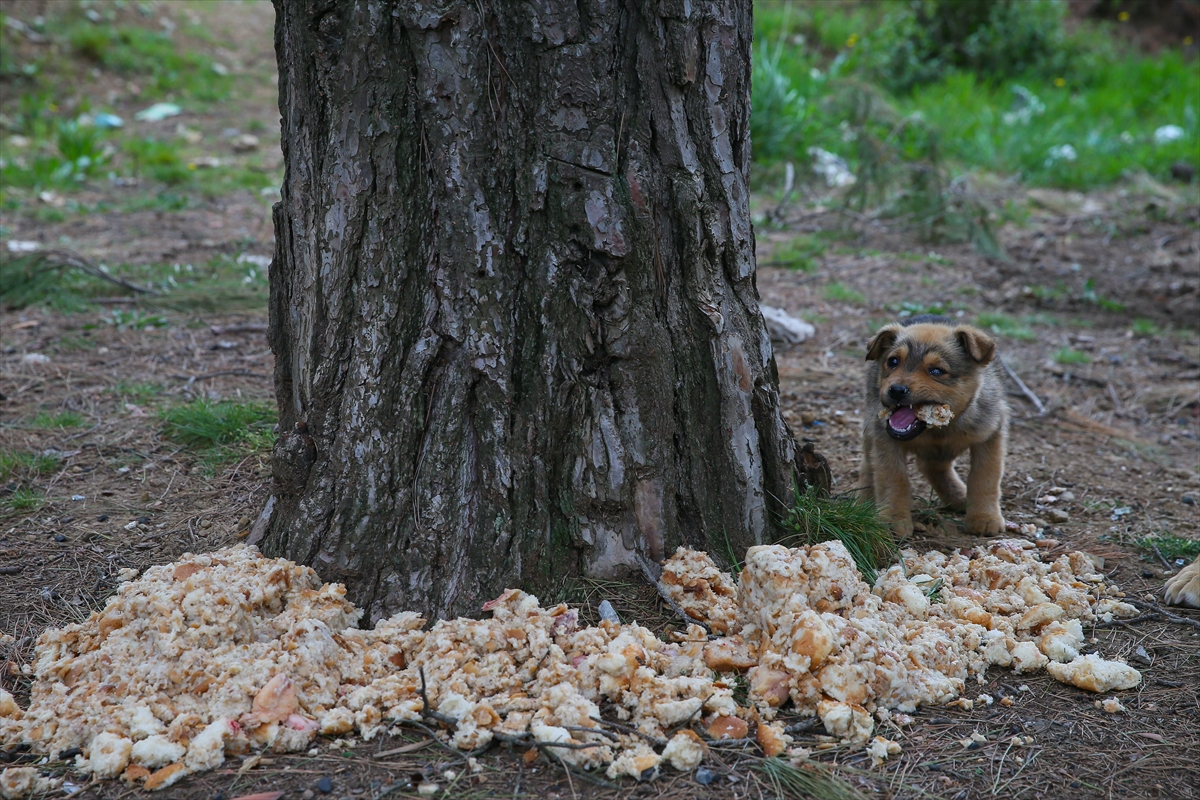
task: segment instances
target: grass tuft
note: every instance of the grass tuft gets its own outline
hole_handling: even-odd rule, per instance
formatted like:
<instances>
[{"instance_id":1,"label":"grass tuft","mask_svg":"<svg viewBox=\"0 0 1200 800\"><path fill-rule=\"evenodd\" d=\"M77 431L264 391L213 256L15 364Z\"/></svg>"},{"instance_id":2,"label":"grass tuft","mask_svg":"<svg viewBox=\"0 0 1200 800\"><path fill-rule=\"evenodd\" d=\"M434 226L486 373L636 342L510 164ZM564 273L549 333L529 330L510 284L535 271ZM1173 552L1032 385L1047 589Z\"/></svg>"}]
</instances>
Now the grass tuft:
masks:
<instances>
[{"instance_id":1,"label":"grass tuft","mask_svg":"<svg viewBox=\"0 0 1200 800\"><path fill-rule=\"evenodd\" d=\"M816 762L809 761L800 766L794 766L789 762L777 757L755 760L750 767L771 782L776 798L802 798L814 800L866 800L866 796L844 779L834 774L829 766Z\"/></svg>"},{"instance_id":2,"label":"grass tuft","mask_svg":"<svg viewBox=\"0 0 1200 800\"><path fill-rule=\"evenodd\" d=\"M830 283L825 290L825 296L827 300L834 302L840 302L856 304L863 304L867 301L863 294L840 283Z\"/></svg>"},{"instance_id":3,"label":"grass tuft","mask_svg":"<svg viewBox=\"0 0 1200 800\"><path fill-rule=\"evenodd\" d=\"M38 413L30 423L30 427L37 429L60 429L82 427L85 423L85 417L75 412L69 411L53 414L44 411Z\"/></svg>"},{"instance_id":4,"label":"grass tuft","mask_svg":"<svg viewBox=\"0 0 1200 800\"><path fill-rule=\"evenodd\" d=\"M277 418L275 409L264 403L239 403L228 401L213 403L205 399L198 399L190 403L161 410L160 416L164 423L163 433L167 438L196 449L210 449L222 446L253 442L269 434Z\"/></svg>"},{"instance_id":5,"label":"grass tuft","mask_svg":"<svg viewBox=\"0 0 1200 800\"><path fill-rule=\"evenodd\" d=\"M1003 337L1025 341L1035 341L1037 337L1036 333L1027 325L1022 322L1007 315L999 313L980 313L976 320L977 326Z\"/></svg>"},{"instance_id":6,"label":"grass tuft","mask_svg":"<svg viewBox=\"0 0 1200 800\"><path fill-rule=\"evenodd\" d=\"M1090 363L1091 358L1088 354L1069 347L1058 349L1053 355L1053 360L1057 363L1065 365L1080 365Z\"/></svg>"},{"instance_id":7,"label":"grass tuft","mask_svg":"<svg viewBox=\"0 0 1200 800\"><path fill-rule=\"evenodd\" d=\"M891 563L897 552L897 546L889 527L878 514L874 504L852 495L822 497L815 487L809 487L802 493L798 488L794 491L792 503L780 525L788 532L777 543L792 546L808 545L833 540L841 541L850 553L867 584L874 585L879 567Z\"/></svg>"},{"instance_id":8,"label":"grass tuft","mask_svg":"<svg viewBox=\"0 0 1200 800\"><path fill-rule=\"evenodd\" d=\"M0 450L0 481L5 481L12 477L33 477L47 474L55 470L59 464L59 459L55 457L34 453L20 451Z\"/></svg>"},{"instance_id":9,"label":"grass tuft","mask_svg":"<svg viewBox=\"0 0 1200 800\"><path fill-rule=\"evenodd\" d=\"M9 511L37 511L44 503L45 499L43 494L33 489L22 487L14 490L0 501L0 506Z\"/></svg>"},{"instance_id":10,"label":"grass tuft","mask_svg":"<svg viewBox=\"0 0 1200 800\"><path fill-rule=\"evenodd\" d=\"M1152 553L1155 549L1167 560L1185 559L1190 561L1200 555L1200 541L1184 538L1168 533L1162 533L1142 538L1137 541L1138 546Z\"/></svg>"}]
</instances>

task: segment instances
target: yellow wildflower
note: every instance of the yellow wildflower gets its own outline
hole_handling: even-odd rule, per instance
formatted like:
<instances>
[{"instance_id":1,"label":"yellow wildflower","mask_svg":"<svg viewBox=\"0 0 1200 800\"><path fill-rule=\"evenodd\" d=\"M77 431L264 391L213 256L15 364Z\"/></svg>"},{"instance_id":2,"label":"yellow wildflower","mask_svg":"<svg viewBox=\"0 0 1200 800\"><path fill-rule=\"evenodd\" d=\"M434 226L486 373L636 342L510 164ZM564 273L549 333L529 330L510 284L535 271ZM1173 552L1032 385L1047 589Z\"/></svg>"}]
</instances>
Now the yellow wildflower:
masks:
<instances>
[{"instance_id":1,"label":"yellow wildflower","mask_svg":"<svg viewBox=\"0 0 1200 800\"><path fill-rule=\"evenodd\" d=\"M849 48L853 48L856 44L859 38L857 34L851 34L848 38L845 45Z\"/></svg>"},{"instance_id":2,"label":"yellow wildflower","mask_svg":"<svg viewBox=\"0 0 1200 800\"><path fill-rule=\"evenodd\" d=\"M1065 78L1059 77L1054 80L1054 85L1059 88L1065 87Z\"/></svg>"},{"instance_id":3,"label":"yellow wildflower","mask_svg":"<svg viewBox=\"0 0 1200 800\"><path fill-rule=\"evenodd\" d=\"M1127 22L1130 18L1129 12L1125 11L1121 11L1118 15L1118 20L1121 22Z\"/></svg>"}]
</instances>

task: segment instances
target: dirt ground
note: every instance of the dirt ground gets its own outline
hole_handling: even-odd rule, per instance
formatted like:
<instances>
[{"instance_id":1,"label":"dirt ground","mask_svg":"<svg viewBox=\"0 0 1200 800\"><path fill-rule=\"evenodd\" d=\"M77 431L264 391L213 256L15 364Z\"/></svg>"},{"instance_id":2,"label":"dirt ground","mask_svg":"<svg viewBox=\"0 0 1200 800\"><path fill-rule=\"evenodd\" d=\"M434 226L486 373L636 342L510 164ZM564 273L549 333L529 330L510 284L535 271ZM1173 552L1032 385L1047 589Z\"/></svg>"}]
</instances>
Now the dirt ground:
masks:
<instances>
[{"instance_id":1,"label":"dirt ground","mask_svg":"<svg viewBox=\"0 0 1200 800\"><path fill-rule=\"evenodd\" d=\"M1167 534L1200 542L1200 211L1194 193L1132 180L1125 186L1087 196L1007 187L995 190L1029 211L998 231L1008 259L986 259L964 244L930 243L888 221L798 205L757 226L760 263L771 264L797 235L821 241L807 271L763 265L757 277L762 300L815 323L816 338L776 353L787 418L797 436L828 457L839 492L851 488L857 476L860 421L874 410L862 395L863 342L882 322L934 309L973 322L985 313L999 331L1002 357L1030 392L1009 383L1013 421L1002 503L1007 519L1044 525L1061 550L1082 549L1104 558L1104 572L1132 597L1151 601L1180 564L1137 545L1142 538ZM271 401L272 358L264 337L265 305L236 313L168 310L164 327L140 329L112 324L112 309L137 309L115 290L113 301L73 315L36 309L0 312L0 448L55 455L56 469L33 481L47 499L34 513L0 509L0 630L17 637L0 683L21 696L28 688L19 674L39 630L84 618L113 592L118 569L169 562L183 553L210 550L242 539L266 497L270 469L261 450L216 466L163 436L157 409L197 397ZM1012 707L922 708L913 727L891 733L905 751L875 771L860 750L826 751L820 757L868 795L889 798L1200 798L1200 629L1152 615L1138 621L1087 630L1094 651L1128 660L1144 674L1142 687L1121 697L1129 711L1111 716L1094 707L1095 696L1049 679L994 670L965 696L1012 697ZM415 796L418 782L435 778L447 797L574 797L753 798L777 796L766 778L752 770L756 748L714 750L711 784L671 771L651 783L600 787L549 764L494 750L478 776L463 775L461 760L414 731L409 736L322 744L311 753L236 763L175 785L168 794L191 800L282 790L285 798ZM216 255L271 254L270 206L256 193L243 190L185 210L93 214L44 223L28 207L0 212L8 239L62 245L109 263L201 262ZM222 45L247 64L270 64L269 4L211 4L229 35ZM606 597L627 617L666 627L671 622L646 587L577 586L588 614ZM248 114L275 121L270 76L195 124L211 132L239 125ZM949 548L974 542L926 499L913 546ZM144 794L114 782L83 786L79 798L125 798ZM57 429L33 423L39 414L81 416L83 424ZM1033 736L1033 744L1014 750L1007 742L1013 734ZM988 740L968 750L960 742L976 731ZM820 728L797 734L797 744L813 744ZM759 211L774 205L765 192L754 200ZM99 186L97 194L132 190Z\"/></svg>"}]
</instances>

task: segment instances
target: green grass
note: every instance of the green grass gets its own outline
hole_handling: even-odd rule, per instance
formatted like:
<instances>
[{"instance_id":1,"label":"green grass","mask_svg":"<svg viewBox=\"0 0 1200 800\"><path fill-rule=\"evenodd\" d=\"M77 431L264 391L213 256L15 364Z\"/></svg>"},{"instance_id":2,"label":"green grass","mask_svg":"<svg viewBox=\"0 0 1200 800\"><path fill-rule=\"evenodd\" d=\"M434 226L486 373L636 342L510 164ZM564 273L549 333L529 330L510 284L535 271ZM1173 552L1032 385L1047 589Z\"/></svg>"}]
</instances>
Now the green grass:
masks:
<instances>
[{"instance_id":1,"label":"green grass","mask_svg":"<svg viewBox=\"0 0 1200 800\"><path fill-rule=\"evenodd\" d=\"M1135 336L1144 337L1148 337L1159 336L1163 334L1163 330L1152 320L1145 318L1136 318L1131 325L1131 330Z\"/></svg>"},{"instance_id":2,"label":"green grass","mask_svg":"<svg viewBox=\"0 0 1200 800\"><path fill-rule=\"evenodd\" d=\"M1200 70L1173 47L1148 56L1117 44L1102 27L1085 26L1063 43L1063 59L1046 61L1042 68L1007 77L949 68L932 82L917 86L910 94L893 94L878 83L887 76L878 66L895 52L894 32L885 17L890 12L902 13L909 4L847 5L830 3L801 6L785 4L755 8L752 137L755 161L809 163L808 147L821 147L845 159L860 181L869 182L877 165L942 159L953 172L984 171L1019 177L1026 184L1082 189L1111 185L1129 171L1144 170L1159 181L1170 182L1170 164L1182 160L1200 168ZM1183 136L1167 141L1155 131L1171 125L1180 127Z\"/></svg>"},{"instance_id":3,"label":"green grass","mask_svg":"<svg viewBox=\"0 0 1200 800\"><path fill-rule=\"evenodd\" d=\"M1166 560L1182 559L1190 561L1200 555L1200 541L1184 538L1168 533L1162 533L1142 538L1137 541L1138 546L1151 553L1156 548Z\"/></svg>"},{"instance_id":4,"label":"green grass","mask_svg":"<svg viewBox=\"0 0 1200 800\"><path fill-rule=\"evenodd\" d=\"M164 388L162 384L148 382L120 381L107 391L126 400L141 403L147 402L156 398L163 392Z\"/></svg>"},{"instance_id":5,"label":"green grass","mask_svg":"<svg viewBox=\"0 0 1200 800\"><path fill-rule=\"evenodd\" d=\"M823 497L811 486L805 492L795 490L788 510L780 525L787 532L777 543L793 546L806 545L833 540L841 541L850 553L867 583L873 585L880 567L890 563L897 553L897 547L889 527L879 515L874 504L850 495Z\"/></svg>"},{"instance_id":6,"label":"green grass","mask_svg":"<svg viewBox=\"0 0 1200 800\"><path fill-rule=\"evenodd\" d=\"M85 418L80 414L70 411L55 413L41 411L30 421L29 426L36 429L61 429L81 427L85 425Z\"/></svg>"},{"instance_id":7,"label":"green grass","mask_svg":"<svg viewBox=\"0 0 1200 800\"><path fill-rule=\"evenodd\" d=\"M178 43L164 33L140 27L107 25L82 22L69 28L64 35L75 54L84 60L122 75L137 78L146 97L156 98L179 94L201 102L212 102L224 99L230 92L230 79L214 71L212 58L179 47Z\"/></svg>"},{"instance_id":8,"label":"green grass","mask_svg":"<svg viewBox=\"0 0 1200 800\"><path fill-rule=\"evenodd\" d=\"M104 315L104 323L124 328L164 327L170 318L161 311L265 310L268 292L267 270L245 263L238 263L235 257L220 255L199 266L188 263L117 264L107 268L110 274L160 293L139 298L142 308L109 310ZM126 290L112 283L57 263L44 261L39 253L5 260L0 254L0 272L8 278L0 287L0 307L19 308L42 305L63 312L79 312L94 309L94 298L128 294ZM91 347L85 342L80 346Z\"/></svg>"},{"instance_id":9,"label":"green grass","mask_svg":"<svg viewBox=\"0 0 1200 800\"><path fill-rule=\"evenodd\" d=\"M802 234L794 237L775 248L770 259L765 265L786 267L804 272L813 272L817 266L816 259L823 255L826 249L826 243L815 236Z\"/></svg>"},{"instance_id":10,"label":"green grass","mask_svg":"<svg viewBox=\"0 0 1200 800\"><path fill-rule=\"evenodd\" d=\"M980 313L976 319L976 325L980 328L991 332L1002 337L1024 341L1034 341L1038 338L1036 333L1026 323L1007 315L1000 313Z\"/></svg>"},{"instance_id":11,"label":"green grass","mask_svg":"<svg viewBox=\"0 0 1200 800\"><path fill-rule=\"evenodd\" d=\"M264 403L239 403L228 401L213 403L204 399L198 399L190 403L165 409L159 413L163 424L163 434L169 439L196 449L209 449L225 445L257 442L269 434L277 418L277 413L273 407Z\"/></svg>"},{"instance_id":12,"label":"green grass","mask_svg":"<svg viewBox=\"0 0 1200 800\"><path fill-rule=\"evenodd\" d=\"M1091 363L1091 358L1088 354L1069 347L1058 349L1053 355L1053 359L1056 363L1064 365L1079 365Z\"/></svg>"},{"instance_id":13,"label":"green grass","mask_svg":"<svg viewBox=\"0 0 1200 800\"><path fill-rule=\"evenodd\" d=\"M158 413L163 424L162 432L165 437L188 447L197 453L202 471L211 477L221 467L250 455L269 453L275 441L273 427L277 419L277 413L274 407L262 402L239 403L228 401L213 403L204 399L198 399L187 404L163 409Z\"/></svg>"},{"instance_id":14,"label":"green grass","mask_svg":"<svg viewBox=\"0 0 1200 800\"><path fill-rule=\"evenodd\" d=\"M22 478L27 479L47 474L56 470L60 462L59 458L29 452L0 449L0 481L7 481L11 478Z\"/></svg>"},{"instance_id":15,"label":"green grass","mask_svg":"<svg viewBox=\"0 0 1200 800\"><path fill-rule=\"evenodd\" d=\"M798 767L779 757L752 759L751 769L763 776L770 785L775 797L820 800L866 800L867 796L846 780L835 774L832 766L811 760Z\"/></svg>"},{"instance_id":16,"label":"green grass","mask_svg":"<svg viewBox=\"0 0 1200 800\"><path fill-rule=\"evenodd\" d=\"M867 301L863 294L840 283L835 282L826 286L824 294L826 299L833 302L840 302L856 304L863 304Z\"/></svg>"},{"instance_id":17,"label":"green grass","mask_svg":"<svg viewBox=\"0 0 1200 800\"><path fill-rule=\"evenodd\" d=\"M14 490L0 500L0 506L9 511L20 511L25 512L36 511L44 504L45 498L43 494L34 489L22 487Z\"/></svg>"}]
</instances>

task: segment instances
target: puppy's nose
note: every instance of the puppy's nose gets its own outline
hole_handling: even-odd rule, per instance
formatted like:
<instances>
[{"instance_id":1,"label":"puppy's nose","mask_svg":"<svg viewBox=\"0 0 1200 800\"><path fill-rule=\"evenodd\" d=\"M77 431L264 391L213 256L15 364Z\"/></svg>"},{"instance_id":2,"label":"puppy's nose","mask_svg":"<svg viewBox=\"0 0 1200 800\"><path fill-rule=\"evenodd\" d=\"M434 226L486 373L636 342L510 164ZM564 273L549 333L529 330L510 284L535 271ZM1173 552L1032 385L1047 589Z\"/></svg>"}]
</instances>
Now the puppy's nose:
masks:
<instances>
[{"instance_id":1,"label":"puppy's nose","mask_svg":"<svg viewBox=\"0 0 1200 800\"><path fill-rule=\"evenodd\" d=\"M910 398L910 391L907 386L901 385L891 385L888 390L889 397L897 403L902 403Z\"/></svg>"}]
</instances>

